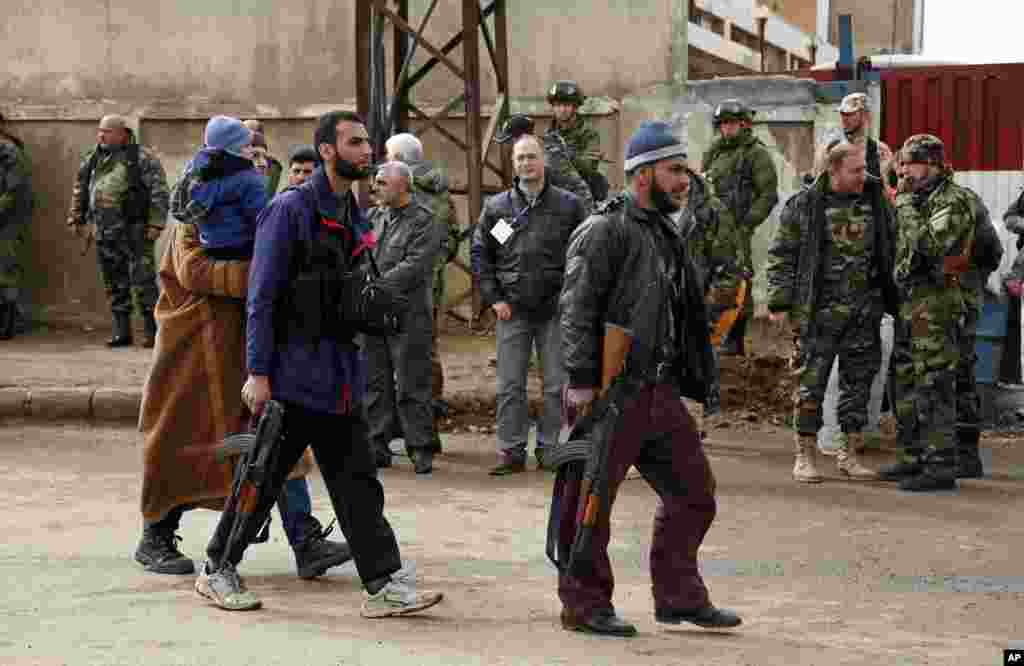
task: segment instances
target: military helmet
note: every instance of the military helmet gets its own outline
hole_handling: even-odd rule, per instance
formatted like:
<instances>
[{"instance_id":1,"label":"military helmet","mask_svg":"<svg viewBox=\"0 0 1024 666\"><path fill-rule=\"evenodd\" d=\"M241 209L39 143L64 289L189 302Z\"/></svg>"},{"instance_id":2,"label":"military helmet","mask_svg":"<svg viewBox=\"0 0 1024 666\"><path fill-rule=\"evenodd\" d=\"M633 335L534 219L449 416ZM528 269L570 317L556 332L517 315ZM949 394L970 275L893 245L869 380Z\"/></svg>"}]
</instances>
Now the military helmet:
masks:
<instances>
[{"instance_id":1,"label":"military helmet","mask_svg":"<svg viewBox=\"0 0 1024 666\"><path fill-rule=\"evenodd\" d=\"M548 91L547 100L549 104L554 104L558 102L573 104L577 106L581 105L586 99L581 90L577 82L572 80L560 80L552 84Z\"/></svg>"},{"instance_id":2,"label":"military helmet","mask_svg":"<svg viewBox=\"0 0 1024 666\"><path fill-rule=\"evenodd\" d=\"M752 121L755 114L755 111L738 99L727 99L718 104L714 112L713 121L716 127L723 122L736 120L743 121Z\"/></svg>"},{"instance_id":3,"label":"military helmet","mask_svg":"<svg viewBox=\"0 0 1024 666\"><path fill-rule=\"evenodd\" d=\"M929 134L918 134L910 137L906 140L900 152L900 157L903 163L916 163L931 164L942 166L945 161L943 142L936 136Z\"/></svg>"},{"instance_id":4,"label":"military helmet","mask_svg":"<svg viewBox=\"0 0 1024 666\"><path fill-rule=\"evenodd\" d=\"M503 144L516 139L524 134L532 134L534 131L534 120L523 114L512 114L503 124L494 138L495 143Z\"/></svg>"}]
</instances>

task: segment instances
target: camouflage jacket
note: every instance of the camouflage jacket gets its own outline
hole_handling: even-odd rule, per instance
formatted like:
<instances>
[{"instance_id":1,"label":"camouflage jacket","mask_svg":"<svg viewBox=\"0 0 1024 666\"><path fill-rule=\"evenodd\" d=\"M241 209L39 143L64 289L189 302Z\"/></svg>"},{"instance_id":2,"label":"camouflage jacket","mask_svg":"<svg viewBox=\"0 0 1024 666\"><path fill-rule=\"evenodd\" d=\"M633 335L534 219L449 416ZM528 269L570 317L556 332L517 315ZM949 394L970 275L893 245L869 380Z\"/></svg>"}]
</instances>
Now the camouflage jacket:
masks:
<instances>
[{"instance_id":1,"label":"camouflage jacket","mask_svg":"<svg viewBox=\"0 0 1024 666\"><path fill-rule=\"evenodd\" d=\"M574 123L564 127L558 125L554 123L550 131L558 132L569 148L570 152L570 160L581 176L585 178L590 174L597 173L601 158L600 135L590 124L577 114Z\"/></svg>"},{"instance_id":2,"label":"camouflage jacket","mask_svg":"<svg viewBox=\"0 0 1024 666\"><path fill-rule=\"evenodd\" d=\"M749 258L745 254L741 236L730 211L710 192L710 187L704 179L695 173L691 173L687 205L682 212L678 222L682 236L685 240L687 248L697 267L706 292L724 288L734 289L749 269Z\"/></svg>"},{"instance_id":3,"label":"camouflage jacket","mask_svg":"<svg viewBox=\"0 0 1024 666\"><path fill-rule=\"evenodd\" d=\"M767 147L747 129L730 138L717 138L703 156L702 173L712 184L713 192L732 212L738 225L749 234L765 221L778 201L778 180L773 160Z\"/></svg>"},{"instance_id":4,"label":"camouflage jacket","mask_svg":"<svg viewBox=\"0 0 1024 666\"><path fill-rule=\"evenodd\" d=\"M5 237L7 232L15 229L28 222L31 214L33 201L31 187L30 169L27 156L23 148L12 141L0 139L0 238Z\"/></svg>"},{"instance_id":5,"label":"camouflage jacket","mask_svg":"<svg viewBox=\"0 0 1024 666\"><path fill-rule=\"evenodd\" d=\"M125 208L132 185L132 176L129 172L129 160L123 146L99 155L93 173L88 173L96 148L86 153L80 165L71 201L71 208L68 221L68 225L96 224L99 239L120 237L130 227L139 221L126 219ZM170 195L164 169L154 150L146 147L139 147L139 177L148 195L148 210L144 222L146 226L160 229L164 227L168 212ZM83 183L88 183L88 192L83 192Z\"/></svg>"},{"instance_id":6,"label":"camouflage jacket","mask_svg":"<svg viewBox=\"0 0 1024 666\"><path fill-rule=\"evenodd\" d=\"M1003 219L1007 230L1018 235L1017 245L1018 253L1010 272L1005 278L1009 279L1024 280L1024 250L1024 230L1024 190L1022 190L1019 196L1016 200L1008 209L1004 215Z\"/></svg>"},{"instance_id":7,"label":"camouflage jacket","mask_svg":"<svg viewBox=\"0 0 1024 666\"><path fill-rule=\"evenodd\" d=\"M549 129L542 137L546 163L546 180L552 185L577 195L580 199L588 215L594 210L594 200L589 186L573 163L573 153L572 149L561 135L556 131Z\"/></svg>"},{"instance_id":8,"label":"camouflage jacket","mask_svg":"<svg viewBox=\"0 0 1024 666\"><path fill-rule=\"evenodd\" d=\"M768 282L768 308L774 312L788 311L803 337L816 335L820 310L828 309L835 319L846 319L855 312L868 309L879 310L883 307L883 281L890 279L887 267L892 265L894 218L893 210L884 198L877 199L880 210L876 211L871 199L862 196L833 193L826 173L815 180L814 184L791 197L782 210L778 228L771 244L765 270Z\"/></svg>"},{"instance_id":9,"label":"camouflage jacket","mask_svg":"<svg viewBox=\"0 0 1024 666\"><path fill-rule=\"evenodd\" d=\"M976 224L977 198L971 191L954 184L952 174L947 172L937 178L933 186L919 192L900 193L896 200L898 220L895 278L903 293L913 299L912 292L919 288L938 290L947 290L944 265L945 259L963 253L967 244L973 242L973 234Z\"/></svg>"}]
</instances>

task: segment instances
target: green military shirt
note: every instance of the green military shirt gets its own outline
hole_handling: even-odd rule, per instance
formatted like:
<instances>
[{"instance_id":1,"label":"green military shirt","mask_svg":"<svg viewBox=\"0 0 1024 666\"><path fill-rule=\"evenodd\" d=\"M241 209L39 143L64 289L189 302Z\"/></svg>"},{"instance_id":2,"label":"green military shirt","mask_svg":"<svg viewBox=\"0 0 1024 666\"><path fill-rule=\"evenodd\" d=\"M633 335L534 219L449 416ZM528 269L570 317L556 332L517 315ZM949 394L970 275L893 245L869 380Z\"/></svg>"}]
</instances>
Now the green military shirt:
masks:
<instances>
[{"instance_id":1,"label":"green military shirt","mask_svg":"<svg viewBox=\"0 0 1024 666\"><path fill-rule=\"evenodd\" d=\"M574 167L585 177L590 174L597 173L601 158L600 135L585 119L577 114L572 122L565 126L561 126L555 121L552 128L559 133L570 149L570 159Z\"/></svg>"},{"instance_id":2,"label":"green military shirt","mask_svg":"<svg viewBox=\"0 0 1024 666\"><path fill-rule=\"evenodd\" d=\"M124 147L117 147L100 154L89 182L89 191L82 197L81 187L83 171L87 169L96 148L86 154L82 161L72 196L71 213L68 221L69 225L96 224L99 240L119 238L125 233L129 225L135 223L124 218L123 210L131 184L127 154ZM149 195L148 213L145 222L146 226L160 229L164 226L168 212L170 195L163 167L155 152L146 147L139 147L139 176ZM84 198L86 205L84 211L81 202Z\"/></svg>"}]
</instances>

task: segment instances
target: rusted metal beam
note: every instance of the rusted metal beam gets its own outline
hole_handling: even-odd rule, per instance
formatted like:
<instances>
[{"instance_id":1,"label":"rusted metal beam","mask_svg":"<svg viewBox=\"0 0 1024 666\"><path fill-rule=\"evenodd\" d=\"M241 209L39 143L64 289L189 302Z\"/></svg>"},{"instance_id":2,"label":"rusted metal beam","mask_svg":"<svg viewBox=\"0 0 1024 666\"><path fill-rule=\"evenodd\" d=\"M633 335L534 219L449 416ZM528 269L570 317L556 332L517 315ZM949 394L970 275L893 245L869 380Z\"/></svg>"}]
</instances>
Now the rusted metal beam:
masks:
<instances>
[{"instance_id":1,"label":"rusted metal beam","mask_svg":"<svg viewBox=\"0 0 1024 666\"><path fill-rule=\"evenodd\" d=\"M407 93L403 88L402 82L406 75L407 64L415 48L414 44L410 47L408 36L397 26L393 26L393 62L396 63L393 85L394 95L388 121L388 126L392 133L404 132L408 130L408 113L404 106ZM404 20L409 21L409 0L396 0L398 7L397 13ZM402 66L398 67L399 62Z\"/></svg>"},{"instance_id":2,"label":"rusted metal beam","mask_svg":"<svg viewBox=\"0 0 1024 666\"><path fill-rule=\"evenodd\" d=\"M468 153L472 147L467 141L456 135L439 123L438 118L444 117L445 111L435 116L429 115L412 103L408 104L409 109L414 115L418 119L424 120L428 123L428 127L433 129L452 142L462 150ZM479 168L487 167L500 178L503 174L499 167L493 164L490 160L486 160ZM419 136L421 140L425 132L420 132Z\"/></svg>"},{"instance_id":3,"label":"rusted metal beam","mask_svg":"<svg viewBox=\"0 0 1024 666\"><path fill-rule=\"evenodd\" d=\"M430 59L425 63L414 73L409 78L408 84L410 87L416 84L423 78L438 64L439 60L435 57ZM452 51L462 42L464 33L459 32L445 43L440 50L442 54L446 55ZM481 18L486 18L495 12L496 6L504 0L492 0L480 13Z\"/></svg>"},{"instance_id":4,"label":"rusted metal beam","mask_svg":"<svg viewBox=\"0 0 1024 666\"><path fill-rule=\"evenodd\" d=\"M482 205L481 112L479 41L478 38L481 15L479 0L463 0L462 5L463 42L462 47L465 71L464 86L466 101L466 134L468 147L467 154L467 168L469 195L469 215L474 219L479 213Z\"/></svg>"},{"instance_id":5,"label":"rusted metal beam","mask_svg":"<svg viewBox=\"0 0 1024 666\"><path fill-rule=\"evenodd\" d=\"M507 17L507 0L495 0L494 25L494 31L496 55L496 70L499 94L504 94L506 102L506 109L510 98L509 80L508 32ZM499 158L503 173L502 180L505 185L511 185L513 177L512 163L499 154ZM495 115L502 116L500 111Z\"/></svg>"},{"instance_id":6,"label":"rusted metal beam","mask_svg":"<svg viewBox=\"0 0 1024 666\"><path fill-rule=\"evenodd\" d=\"M415 30L395 12L387 7L386 0L370 0L379 13L389 20L396 26L400 28L408 34L413 35L417 43L448 67L456 76L465 79L467 75L463 70L440 50L435 47L427 40L417 35Z\"/></svg>"},{"instance_id":7,"label":"rusted metal beam","mask_svg":"<svg viewBox=\"0 0 1024 666\"><path fill-rule=\"evenodd\" d=\"M357 0L355 23L355 55L357 112L365 119L369 111L370 101L369 61L370 55L370 34L372 17L371 0Z\"/></svg>"}]
</instances>

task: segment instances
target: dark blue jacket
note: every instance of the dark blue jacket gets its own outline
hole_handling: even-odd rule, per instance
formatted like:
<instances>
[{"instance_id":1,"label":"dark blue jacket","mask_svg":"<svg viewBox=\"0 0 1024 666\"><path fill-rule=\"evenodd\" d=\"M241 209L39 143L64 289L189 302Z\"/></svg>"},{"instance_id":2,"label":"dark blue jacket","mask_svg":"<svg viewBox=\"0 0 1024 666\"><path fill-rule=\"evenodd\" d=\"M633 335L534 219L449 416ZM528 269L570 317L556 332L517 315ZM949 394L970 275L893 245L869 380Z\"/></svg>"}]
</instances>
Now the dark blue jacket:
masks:
<instances>
[{"instance_id":1,"label":"dark blue jacket","mask_svg":"<svg viewBox=\"0 0 1024 666\"><path fill-rule=\"evenodd\" d=\"M206 182L197 182L191 191L191 200L207 210L205 220L199 220L200 242L204 248L251 247L255 233L257 217L268 201L264 178L249 163L249 168L231 169L228 175ZM202 149L195 155L188 170L194 173L208 164L210 160L210 149ZM226 155L227 160L241 162L249 161Z\"/></svg>"},{"instance_id":2,"label":"dark blue jacket","mask_svg":"<svg viewBox=\"0 0 1024 666\"><path fill-rule=\"evenodd\" d=\"M352 408L358 409L365 391L366 371L364 353L352 344L341 344L332 340L279 340L275 338L275 307L283 307L288 286L294 278L293 253L313 240L322 218L334 220L338 212L338 202L321 167L302 187L283 191L270 202L259 216L248 287L247 312L247 366L250 374L270 376L272 398L294 402L313 410L329 413L346 413ZM365 260L374 239L353 195L348 191L351 226L347 228L359 241L354 252L357 261Z\"/></svg>"}]
</instances>

